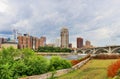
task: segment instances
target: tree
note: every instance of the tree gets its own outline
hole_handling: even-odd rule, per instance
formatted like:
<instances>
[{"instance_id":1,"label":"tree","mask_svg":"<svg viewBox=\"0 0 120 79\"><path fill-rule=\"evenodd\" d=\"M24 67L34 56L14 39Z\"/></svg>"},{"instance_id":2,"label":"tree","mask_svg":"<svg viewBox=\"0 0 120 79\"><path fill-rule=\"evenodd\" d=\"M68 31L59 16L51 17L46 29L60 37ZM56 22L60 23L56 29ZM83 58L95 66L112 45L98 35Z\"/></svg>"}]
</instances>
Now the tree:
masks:
<instances>
[{"instance_id":1,"label":"tree","mask_svg":"<svg viewBox=\"0 0 120 79\"><path fill-rule=\"evenodd\" d=\"M70 62L66 60L61 58L62 57L54 56L50 59L50 70L56 70L70 68L72 66Z\"/></svg>"},{"instance_id":2,"label":"tree","mask_svg":"<svg viewBox=\"0 0 120 79\"><path fill-rule=\"evenodd\" d=\"M40 52L71 52L71 49L67 48L54 47L50 46L46 46L44 47L39 47L37 51Z\"/></svg>"},{"instance_id":3,"label":"tree","mask_svg":"<svg viewBox=\"0 0 120 79\"><path fill-rule=\"evenodd\" d=\"M10 64L7 63L3 65L0 65L0 79L13 79L12 76L13 71L10 69Z\"/></svg>"},{"instance_id":4,"label":"tree","mask_svg":"<svg viewBox=\"0 0 120 79\"><path fill-rule=\"evenodd\" d=\"M28 67L29 68L27 72L28 75L36 75L44 73L48 71L49 63L47 59L42 56L33 56L27 60L26 64Z\"/></svg>"}]
</instances>

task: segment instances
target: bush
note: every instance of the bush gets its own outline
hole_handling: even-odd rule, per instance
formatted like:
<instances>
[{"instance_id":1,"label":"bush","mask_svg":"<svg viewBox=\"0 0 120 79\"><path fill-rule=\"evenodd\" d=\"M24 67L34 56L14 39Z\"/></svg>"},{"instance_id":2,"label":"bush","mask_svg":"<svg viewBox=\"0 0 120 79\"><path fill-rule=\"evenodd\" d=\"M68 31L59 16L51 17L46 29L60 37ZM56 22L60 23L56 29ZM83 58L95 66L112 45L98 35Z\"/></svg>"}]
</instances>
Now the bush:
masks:
<instances>
[{"instance_id":1,"label":"bush","mask_svg":"<svg viewBox=\"0 0 120 79\"><path fill-rule=\"evenodd\" d=\"M11 69L10 68L11 65L7 63L3 65L0 65L0 79L14 79L12 77L12 73L13 73Z\"/></svg>"},{"instance_id":2,"label":"bush","mask_svg":"<svg viewBox=\"0 0 120 79\"><path fill-rule=\"evenodd\" d=\"M50 69L48 70L56 70L70 68L71 67L71 63L70 62L66 60L61 58L62 57L54 56L50 59Z\"/></svg>"},{"instance_id":3,"label":"bush","mask_svg":"<svg viewBox=\"0 0 120 79\"><path fill-rule=\"evenodd\" d=\"M90 55L88 55L83 58L77 59L79 60L71 60L71 62L72 66L77 64L86 59L90 57Z\"/></svg>"},{"instance_id":4,"label":"bush","mask_svg":"<svg viewBox=\"0 0 120 79\"><path fill-rule=\"evenodd\" d=\"M46 73L48 71L49 63L47 59L41 56L34 56L32 57L26 61L26 64L28 67L29 68L27 72L28 75L36 75Z\"/></svg>"},{"instance_id":5,"label":"bush","mask_svg":"<svg viewBox=\"0 0 120 79\"><path fill-rule=\"evenodd\" d=\"M109 66L107 71L108 77L115 77L113 76L117 75L117 73L120 68L120 58L119 60ZM118 74L119 74L119 73L118 72Z\"/></svg>"},{"instance_id":6,"label":"bush","mask_svg":"<svg viewBox=\"0 0 120 79\"><path fill-rule=\"evenodd\" d=\"M0 52L0 79L18 79L20 77L27 76L36 75L48 72L49 70L51 71L61 69L69 68L71 67L71 63L70 62L59 57L52 57L49 61L48 59L43 57L44 56L37 56L33 50L29 49L25 48L27 49L23 49L21 50L15 49L11 47L6 49L2 48L4 49L1 51Z\"/></svg>"},{"instance_id":7,"label":"bush","mask_svg":"<svg viewBox=\"0 0 120 79\"><path fill-rule=\"evenodd\" d=\"M99 54L93 57L95 59L119 59L120 57L120 55L116 54Z\"/></svg>"},{"instance_id":8,"label":"bush","mask_svg":"<svg viewBox=\"0 0 120 79\"><path fill-rule=\"evenodd\" d=\"M78 64L79 62L79 60L71 60L71 62L72 66Z\"/></svg>"},{"instance_id":9,"label":"bush","mask_svg":"<svg viewBox=\"0 0 120 79\"><path fill-rule=\"evenodd\" d=\"M112 79L120 79L120 69L118 70L116 76Z\"/></svg>"},{"instance_id":10,"label":"bush","mask_svg":"<svg viewBox=\"0 0 120 79\"><path fill-rule=\"evenodd\" d=\"M15 61L12 67L13 73L13 77L17 78L23 76L27 76L27 73L26 75L28 68L28 67L24 62L23 60L18 60L20 61Z\"/></svg>"}]
</instances>

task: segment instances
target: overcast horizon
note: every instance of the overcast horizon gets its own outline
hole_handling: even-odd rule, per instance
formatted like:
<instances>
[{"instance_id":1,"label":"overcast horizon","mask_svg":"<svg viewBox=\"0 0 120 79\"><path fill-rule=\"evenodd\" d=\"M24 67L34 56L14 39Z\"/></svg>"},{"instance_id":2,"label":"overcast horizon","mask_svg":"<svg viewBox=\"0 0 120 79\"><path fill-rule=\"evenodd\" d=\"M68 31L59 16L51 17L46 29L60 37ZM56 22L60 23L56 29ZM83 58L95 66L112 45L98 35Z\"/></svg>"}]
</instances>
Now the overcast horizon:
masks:
<instances>
[{"instance_id":1,"label":"overcast horizon","mask_svg":"<svg viewBox=\"0 0 120 79\"><path fill-rule=\"evenodd\" d=\"M68 28L69 31L70 43L72 43L75 48L76 46L76 39L77 37L81 37L84 38L84 41L87 40L91 41L92 45L97 46L116 45L120 45L120 9L119 11L120 4L120 0L0 0L0 37L11 37L12 31L13 29L17 29L19 33L25 34L23 33L29 33L30 35L38 37L45 36L47 37L47 43L53 43L53 39L54 40L60 37L60 31L62 27L64 27Z\"/></svg>"}]
</instances>

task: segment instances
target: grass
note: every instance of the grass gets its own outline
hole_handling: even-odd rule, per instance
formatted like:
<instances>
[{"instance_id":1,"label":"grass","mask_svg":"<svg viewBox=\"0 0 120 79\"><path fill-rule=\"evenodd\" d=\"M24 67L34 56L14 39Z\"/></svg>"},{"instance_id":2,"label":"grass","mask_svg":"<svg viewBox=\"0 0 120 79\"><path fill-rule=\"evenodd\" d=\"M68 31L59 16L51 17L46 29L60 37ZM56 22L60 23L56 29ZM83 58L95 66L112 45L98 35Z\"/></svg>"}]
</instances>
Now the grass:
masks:
<instances>
[{"instance_id":1,"label":"grass","mask_svg":"<svg viewBox=\"0 0 120 79\"><path fill-rule=\"evenodd\" d=\"M61 76L58 78L56 79L110 79L112 78L108 78L107 75L107 67L111 64L117 60L115 59L102 60L98 60L92 59L94 60L91 60L85 65L79 69L71 72L62 76Z\"/></svg>"}]
</instances>

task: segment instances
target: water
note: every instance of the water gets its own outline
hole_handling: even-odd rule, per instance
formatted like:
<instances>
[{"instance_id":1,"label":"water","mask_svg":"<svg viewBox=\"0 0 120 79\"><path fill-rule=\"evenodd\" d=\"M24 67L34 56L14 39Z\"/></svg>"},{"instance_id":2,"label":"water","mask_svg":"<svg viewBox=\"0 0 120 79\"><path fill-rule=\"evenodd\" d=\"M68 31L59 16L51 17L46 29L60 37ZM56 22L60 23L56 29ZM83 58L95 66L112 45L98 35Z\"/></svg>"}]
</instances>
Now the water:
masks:
<instances>
[{"instance_id":1,"label":"water","mask_svg":"<svg viewBox=\"0 0 120 79\"><path fill-rule=\"evenodd\" d=\"M63 58L69 60L74 60L82 58L86 56L86 54L78 54L80 55L76 55L64 56L60 56ZM49 59L53 56L44 56Z\"/></svg>"}]
</instances>

